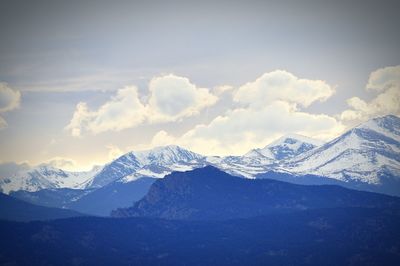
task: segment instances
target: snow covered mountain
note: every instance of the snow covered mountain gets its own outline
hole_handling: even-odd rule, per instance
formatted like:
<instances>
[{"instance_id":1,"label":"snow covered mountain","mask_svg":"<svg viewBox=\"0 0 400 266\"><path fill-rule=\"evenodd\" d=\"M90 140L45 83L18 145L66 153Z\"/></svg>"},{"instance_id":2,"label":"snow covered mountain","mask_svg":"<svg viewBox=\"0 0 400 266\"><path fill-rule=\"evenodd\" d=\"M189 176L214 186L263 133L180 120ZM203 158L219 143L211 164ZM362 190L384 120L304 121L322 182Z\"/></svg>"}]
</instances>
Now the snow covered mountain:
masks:
<instances>
[{"instance_id":1,"label":"snow covered mountain","mask_svg":"<svg viewBox=\"0 0 400 266\"><path fill-rule=\"evenodd\" d=\"M117 180L124 183L130 182L142 177L160 178L174 171L181 171L190 170L195 168L202 167L206 164L205 157L177 146L171 145L170 146L158 147L150 150L134 152L130 152L101 167L96 167L92 170L87 172L71 172L56 168L52 166L44 164L24 171L19 171L11 176L0 177L0 191L7 194L13 191L23 190L32 192L44 189L71 188L76 189L86 189L99 188Z\"/></svg>"},{"instance_id":2,"label":"snow covered mountain","mask_svg":"<svg viewBox=\"0 0 400 266\"><path fill-rule=\"evenodd\" d=\"M9 177L0 177L0 190L4 193L8 194L12 191L24 190L25 191L37 191L43 189L70 188L83 189L95 174L100 171L102 167L98 166L94 167L92 170L84 172L75 172L65 171L46 164L43 164L31 169L20 171Z\"/></svg>"},{"instance_id":3,"label":"snow covered mountain","mask_svg":"<svg viewBox=\"0 0 400 266\"><path fill-rule=\"evenodd\" d=\"M317 148L286 161L280 168L286 171L300 175L305 174L312 174L320 176L328 177L347 182L359 182L377 185L382 184L384 178L396 178L399 180L390 180L400 182L400 118L392 115L372 119L348 131L341 136Z\"/></svg>"},{"instance_id":4,"label":"snow covered mountain","mask_svg":"<svg viewBox=\"0 0 400 266\"><path fill-rule=\"evenodd\" d=\"M308 151L313 149L318 146L322 146L323 142L300 135L296 134L290 134L284 136L273 142L261 149L254 149L245 154L244 157L264 157L269 158L275 161L279 161L285 159L291 158Z\"/></svg>"},{"instance_id":5,"label":"snow covered mountain","mask_svg":"<svg viewBox=\"0 0 400 266\"><path fill-rule=\"evenodd\" d=\"M187 150L175 145L168 145L170 146L157 147L150 150L135 152L130 152L118 158L104 167L99 173L95 175L93 179L88 186L91 188L98 188L117 180L124 182L129 182L141 177L147 177L160 178L174 171L185 171L204 166L205 164L205 157L196 153Z\"/></svg>"},{"instance_id":6,"label":"snow covered mountain","mask_svg":"<svg viewBox=\"0 0 400 266\"><path fill-rule=\"evenodd\" d=\"M0 177L0 191L7 193L20 190L33 191L44 189L69 188L84 189L100 188L115 181L122 183L128 183L142 177L161 178L174 171L183 171L201 167L208 164L219 168L231 174L251 178L255 178L270 171L283 173L299 177L307 175L313 175L349 183L354 182L375 186L387 184L400 192L400 118L392 115L375 118L352 129L335 139L325 144L299 135L290 135L284 136L261 149L254 149L242 156L228 156L224 157L212 156L207 157L173 145L155 148L150 150L130 152L105 165L88 172L68 172L45 164L28 170L24 169L13 175Z\"/></svg>"},{"instance_id":7,"label":"snow covered mountain","mask_svg":"<svg viewBox=\"0 0 400 266\"><path fill-rule=\"evenodd\" d=\"M240 156L214 157L208 157L207 159L209 163L224 170L229 173L250 178L254 178L255 175L274 169L283 160L289 159L322 145L324 143L301 135L295 134L288 134L274 141L263 148L253 149L244 155Z\"/></svg>"}]
</instances>

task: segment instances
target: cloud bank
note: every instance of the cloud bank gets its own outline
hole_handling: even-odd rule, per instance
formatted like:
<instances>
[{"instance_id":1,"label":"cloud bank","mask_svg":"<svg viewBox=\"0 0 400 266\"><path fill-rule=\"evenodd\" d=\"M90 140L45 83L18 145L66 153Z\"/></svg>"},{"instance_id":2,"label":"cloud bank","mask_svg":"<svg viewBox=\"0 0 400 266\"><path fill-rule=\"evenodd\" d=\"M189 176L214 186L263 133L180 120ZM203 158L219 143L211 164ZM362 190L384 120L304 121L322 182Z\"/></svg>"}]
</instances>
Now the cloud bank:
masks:
<instances>
[{"instance_id":1,"label":"cloud bank","mask_svg":"<svg viewBox=\"0 0 400 266\"><path fill-rule=\"evenodd\" d=\"M252 82L247 83L237 89L231 87L223 88L222 92L231 92L235 105L229 108L223 113L213 119L210 123L198 125L179 137L175 137L162 130L155 134L149 146L155 146L171 144L177 144L203 154L212 155L223 155L242 154L255 147L261 147L284 134L291 133L297 133L321 139L329 139L341 133L345 127L335 118L324 114L315 114L307 112L301 109L317 101L326 101L334 92L334 88L324 81L316 80L301 79L286 71L278 70L266 73Z\"/></svg>"},{"instance_id":2,"label":"cloud bank","mask_svg":"<svg viewBox=\"0 0 400 266\"><path fill-rule=\"evenodd\" d=\"M91 111L86 102L81 102L77 105L71 121L65 128L74 136L80 136L85 132L96 134L107 131L118 131L129 128L132 128L145 123L162 123L175 121L198 114L203 109L216 103L217 97L210 93L208 89L197 87L186 78L170 74L153 78L149 84L148 103L142 103L138 94L138 89L134 86L130 86L118 90L116 95L112 97L109 101L105 103L97 110Z\"/></svg>"},{"instance_id":3,"label":"cloud bank","mask_svg":"<svg viewBox=\"0 0 400 266\"><path fill-rule=\"evenodd\" d=\"M161 127L147 146L139 143L140 148L149 148L171 144L180 145L196 152L208 155L236 155L243 154L255 147L262 147L284 134L296 133L323 140L330 140L342 133L353 121L363 121L377 115L382 115L390 113L400 115L400 66L379 69L371 73L365 89L377 92L376 97L367 102L355 96L347 100L349 109L334 115L309 112L306 108L317 102L327 101L335 92L335 88L324 81L302 78L283 70L278 70L265 73L256 79L236 88L228 85L219 86L211 90L194 85L189 79L171 74L155 77L149 82L147 95L140 97L136 86L131 86L118 90L115 95L96 110L90 110L86 102L79 103L67 128L74 137L87 133L96 134L107 131L118 131L146 124L156 124ZM207 122L196 125L179 136L172 135L162 128L162 123L178 121L200 114L203 110L220 102L219 112ZM122 152L114 146L107 146L113 157ZM218 100L230 94L230 102Z\"/></svg>"}]
</instances>

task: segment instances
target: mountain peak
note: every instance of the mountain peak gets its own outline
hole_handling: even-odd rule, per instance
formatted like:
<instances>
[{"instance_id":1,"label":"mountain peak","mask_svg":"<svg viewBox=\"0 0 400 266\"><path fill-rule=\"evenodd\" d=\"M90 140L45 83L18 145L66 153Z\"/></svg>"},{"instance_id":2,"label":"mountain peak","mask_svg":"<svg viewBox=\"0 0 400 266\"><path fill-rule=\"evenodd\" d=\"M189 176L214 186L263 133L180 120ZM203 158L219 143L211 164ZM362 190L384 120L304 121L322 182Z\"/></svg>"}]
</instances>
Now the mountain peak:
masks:
<instances>
[{"instance_id":1,"label":"mountain peak","mask_svg":"<svg viewBox=\"0 0 400 266\"><path fill-rule=\"evenodd\" d=\"M297 134L287 134L274 141L261 149L254 149L245 154L246 157L255 157L262 156L276 160L280 160L294 157L299 154L310 150L314 148L323 144L323 142L313 139Z\"/></svg>"},{"instance_id":2,"label":"mountain peak","mask_svg":"<svg viewBox=\"0 0 400 266\"><path fill-rule=\"evenodd\" d=\"M297 157L290 161L283 167L290 172L300 174L313 174L332 178L348 182L374 184L383 187L383 183L387 181L399 176L400 166L400 158L399 154L400 146L400 119L394 115L389 115L372 119L359 125L333 140L314 150Z\"/></svg>"},{"instance_id":3,"label":"mountain peak","mask_svg":"<svg viewBox=\"0 0 400 266\"><path fill-rule=\"evenodd\" d=\"M324 142L307 137L303 135L292 133L291 134L287 134L282 136L276 140L266 146L267 147L264 148L277 146L283 144L293 144L296 142L300 142L307 143L311 144L315 146L319 146L323 144Z\"/></svg>"},{"instance_id":4,"label":"mountain peak","mask_svg":"<svg viewBox=\"0 0 400 266\"><path fill-rule=\"evenodd\" d=\"M204 156L190 151L176 145L168 145L166 146L159 146L152 149L132 152L132 153L138 160L142 165L154 164L168 164L182 162L182 161L186 162L194 160L203 158Z\"/></svg>"},{"instance_id":5,"label":"mountain peak","mask_svg":"<svg viewBox=\"0 0 400 266\"><path fill-rule=\"evenodd\" d=\"M394 140L396 141L400 141L400 118L396 116L392 115L388 115L384 116L371 119L359 125L351 130L350 131L360 132L364 137L366 132L370 132L372 131L379 134Z\"/></svg>"},{"instance_id":6,"label":"mountain peak","mask_svg":"<svg viewBox=\"0 0 400 266\"><path fill-rule=\"evenodd\" d=\"M123 155L106 166L103 169L99 174L95 176L91 185L93 187L99 187L117 180L124 183L132 181L142 177L146 177L161 178L174 171L183 171L192 169L203 165L204 156L195 153L175 145L170 145L166 146L159 146L149 150L135 151L130 152Z\"/></svg>"}]
</instances>

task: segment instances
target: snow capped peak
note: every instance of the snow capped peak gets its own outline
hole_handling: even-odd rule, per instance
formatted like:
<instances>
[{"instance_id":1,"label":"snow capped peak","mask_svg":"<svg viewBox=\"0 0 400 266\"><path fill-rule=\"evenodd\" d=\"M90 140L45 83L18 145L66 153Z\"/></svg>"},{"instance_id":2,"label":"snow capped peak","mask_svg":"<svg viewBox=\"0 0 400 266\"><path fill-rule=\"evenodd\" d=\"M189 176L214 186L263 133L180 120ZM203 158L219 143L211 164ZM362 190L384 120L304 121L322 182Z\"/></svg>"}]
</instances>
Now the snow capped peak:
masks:
<instances>
[{"instance_id":1,"label":"snow capped peak","mask_svg":"<svg viewBox=\"0 0 400 266\"><path fill-rule=\"evenodd\" d=\"M284 136L283 136L269 144L265 147L261 149L254 149L250 151L243 156L248 157L254 157L263 156L271 159L280 160L294 157L301 153L308 151L314 148L323 144L323 142L300 135L296 134L289 134Z\"/></svg>"},{"instance_id":2,"label":"snow capped peak","mask_svg":"<svg viewBox=\"0 0 400 266\"><path fill-rule=\"evenodd\" d=\"M175 145L170 145L166 146L161 146L149 150L137 151L133 151L123 155L107 165L94 178L89 187L100 187L117 180L124 182L128 182L144 176L158 178L163 177L173 171L181 171L190 170L194 168L203 166L205 162L205 157Z\"/></svg>"},{"instance_id":3,"label":"snow capped peak","mask_svg":"<svg viewBox=\"0 0 400 266\"><path fill-rule=\"evenodd\" d=\"M44 176L50 176L48 177L54 176L67 177L67 175L64 170L57 168L49 164L41 164L33 169L29 172L33 172L38 173Z\"/></svg>"},{"instance_id":4,"label":"snow capped peak","mask_svg":"<svg viewBox=\"0 0 400 266\"><path fill-rule=\"evenodd\" d=\"M158 164L158 165L175 163L182 162L189 162L198 159L204 158L204 156L195 153L175 145L170 145L166 146L161 146L148 150L141 151L131 152L138 160L142 165L154 164Z\"/></svg>"},{"instance_id":5,"label":"snow capped peak","mask_svg":"<svg viewBox=\"0 0 400 266\"><path fill-rule=\"evenodd\" d=\"M359 125L355 128L353 130L361 129L362 130L369 130L374 131L387 137L398 140L400 139L400 118L396 116L392 115L386 115L388 116L379 117L369 120L366 122Z\"/></svg>"},{"instance_id":6,"label":"snow capped peak","mask_svg":"<svg viewBox=\"0 0 400 266\"><path fill-rule=\"evenodd\" d=\"M400 117L398 117L394 115L388 115L384 116L371 119L370 121L372 121L380 126L380 127L385 128L389 130L399 132L400 130Z\"/></svg>"},{"instance_id":7,"label":"snow capped peak","mask_svg":"<svg viewBox=\"0 0 400 266\"><path fill-rule=\"evenodd\" d=\"M26 170L20 171L11 176L4 177L0 178L0 190L5 193L21 190L30 191L37 191L43 189L66 188L71 188L80 189L86 187L86 183L90 181L95 174L100 171L102 167L94 167L92 170L84 172L76 172L66 171L55 167L49 164L41 164L37 166Z\"/></svg>"},{"instance_id":8,"label":"snow capped peak","mask_svg":"<svg viewBox=\"0 0 400 266\"><path fill-rule=\"evenodd\" d=\"M263 157L271 158L273 157L271 153L264 153L263 154L262 149L253 149L251 150L244 155L244 157L248 157L252 158Z\"/></svg>"},{"instance_id":9,"label":"snow capped peak","mask_svg":"<svg viewBox=\"0 0 400 266\"><path fill-rule=\"evenodd\" d=\"M379 184L380 180L379 176L383 173L389 172L395 176L400 176L400 153L399 118L395 116L387 116L373 119L372 119L346 132L337 138L311 151L296 157L287 162L282 167L291 172L301 174L314 174L334 178L345 181L359 181L371 184Z\"/></svg>"},{"instance_id":10,"label":"snow capped peak","mask_svg":"<svg viewBox=\"0 0 400 266\"><path fill-rule=\"evenodd\" d=\"M314 139L298 134L293 134L288 134L283 136L269 144L264 148L271 147L273 147L286 144L305 143L310 144L316 147L321 145L325 143L324 142Z\"/></svg>"}]
</instances>

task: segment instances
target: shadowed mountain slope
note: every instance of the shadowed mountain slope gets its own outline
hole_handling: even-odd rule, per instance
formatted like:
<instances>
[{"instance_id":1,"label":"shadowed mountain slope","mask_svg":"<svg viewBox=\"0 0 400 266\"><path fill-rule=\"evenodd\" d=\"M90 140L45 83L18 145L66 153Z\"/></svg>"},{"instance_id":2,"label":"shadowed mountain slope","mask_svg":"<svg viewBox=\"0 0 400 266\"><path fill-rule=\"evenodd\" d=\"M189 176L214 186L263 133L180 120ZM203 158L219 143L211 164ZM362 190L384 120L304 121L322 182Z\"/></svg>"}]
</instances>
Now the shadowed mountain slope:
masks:
<instances>
[{"instance_id":1,"label":"shadowed mountain slope","mask_svg":"<svg viewBox=\"0 0 400 266\"><path fill-rule=\"evenodd\" d=\"M211 166L186 172L175 172L154 183L145 197L134 204L132 208L118 209L113 211L112 215L118 217L136 216L155 217L171 219L198 219L202 220L213 219L227 219L259 216L271 213L296 211L310 209L344 207L367 207L400 208L400 198L373 193L347 189L339 186L326 185L320 186L307 186L266 179L258 180L250 180L232 176Z\"/></svg>"}]
</instances>

